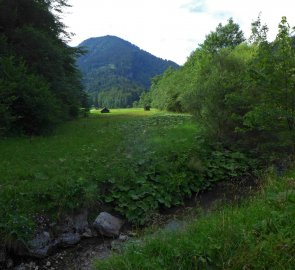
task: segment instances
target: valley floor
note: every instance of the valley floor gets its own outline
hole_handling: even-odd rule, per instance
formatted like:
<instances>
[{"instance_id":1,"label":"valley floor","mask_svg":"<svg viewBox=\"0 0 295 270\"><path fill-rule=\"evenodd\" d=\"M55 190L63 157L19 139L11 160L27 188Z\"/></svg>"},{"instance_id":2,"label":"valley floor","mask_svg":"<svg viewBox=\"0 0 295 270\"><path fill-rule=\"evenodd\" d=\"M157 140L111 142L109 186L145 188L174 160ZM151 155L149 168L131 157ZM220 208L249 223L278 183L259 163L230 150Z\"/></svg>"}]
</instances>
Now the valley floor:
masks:
<instances>
[{"instance_id":1,"label":"valley floor","mask_svg":"<svg viewBox=\"0 0 295 270\"><path fill-rule=\"evenodd\" d=\"M181 205L194 194L212 187L216 181L214 173L218 176L225 172L231 174L239 164L233 157L221 173L218 166L219 152L208 161L213 174L211 181L198 154L202 153L198 139L199 130L191 115L161 112L156 110L148 111L141 109L111 110L111 114L102 114L98 111L93 110L88 118L73 121L62 126L52 136L44 137L0 138L0 225L1 245L9 243L16 238L29 241L38 227L60 222L65 213L71 213L78 209L95 209L97 213L105 207L115 211L134 224L140 225L149 224L156 217L159 210ZM295 241L295 212L294 183L295 171L279 179L271 177L256 197L248 200L241 206L231 206L214 211L208 215L199 218L178 232L158 233L144 238L144 244L130 245L122 255L114 255L109 260L97 262L97 269L286 269L294 269ZM90 225L95 217L93 212L89 217Z\"/></svg>"},{"instance_id":2,"label":"valley floor","mask_svg":"<svg viewBox=\"0 0 295 270\"><path fill-rule=\"evenodd\" d=\"M92 111L89 117L64 124L52 135L45 137L28 137L0 138L0 226L1 246L5 243L9 243L15 239L21 239L26 242L32 238L37 228L46 227L52 224L61 222L65 214L74 212L80 209L91 208L96 210L89 219L90 225L93 221L94 215L99 213L105 205L119 213L130 221L137 224L144 224L163 205L168 206L181 204L185 197L191 194L192 184L188 179L193 180L192 173L188 176L182 165L187 161L188 155L194 144L194 138L198 129L190 115L161 112L156 110L146 111L142 109L117 109L108 114L102 114L97 110ZM196 182L201 188L203 183ZM178 196L172 196L177 191Z\"/></svg>"}]
</instances>

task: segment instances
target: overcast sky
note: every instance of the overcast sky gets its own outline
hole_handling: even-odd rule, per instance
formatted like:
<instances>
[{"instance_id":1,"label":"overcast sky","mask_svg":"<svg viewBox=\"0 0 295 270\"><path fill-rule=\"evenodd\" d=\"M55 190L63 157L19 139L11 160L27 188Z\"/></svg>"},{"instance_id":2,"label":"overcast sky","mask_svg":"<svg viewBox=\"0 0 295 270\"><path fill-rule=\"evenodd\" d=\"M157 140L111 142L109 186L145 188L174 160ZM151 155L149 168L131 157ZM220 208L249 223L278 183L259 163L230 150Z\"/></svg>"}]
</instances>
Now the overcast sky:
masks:
<instances>
[{"instance_id":1,"label":"overcast sky","mask_svg":"<svg viewBox=\"0 0 295 270\"><path fill-rule=\"evenodd\" d=\"M141 48L161 58L175 61L179 64L183 64L192 51L203 41L206 35L215 29L219 22L224 23L231 17L239 24L248 39L251 26L251 22L257 18L259 12L263 12L260 19L270 27L269 38L273 39L277 32L277 27L282 16L286 16L291 26L295 26L295 0L68 0L72 7L67 9L63 17L64 22L68 27L68 31L75 33L70 45L74 46L91 37L98 37L108 35L114 35L129 41Z\"/></svg>"}]
</instances>

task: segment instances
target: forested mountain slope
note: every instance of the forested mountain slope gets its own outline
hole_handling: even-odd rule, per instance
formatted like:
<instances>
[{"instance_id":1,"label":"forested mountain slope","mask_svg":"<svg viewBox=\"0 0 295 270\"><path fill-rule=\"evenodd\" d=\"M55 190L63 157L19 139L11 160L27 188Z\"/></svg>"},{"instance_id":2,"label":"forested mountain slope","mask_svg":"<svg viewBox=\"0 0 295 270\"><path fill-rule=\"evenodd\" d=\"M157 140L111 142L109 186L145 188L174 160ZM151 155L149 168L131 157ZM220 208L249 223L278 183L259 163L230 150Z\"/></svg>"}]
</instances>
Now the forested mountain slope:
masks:
<instances>
[{"instance_id":1,"label":"forested mountain slope","mask_svg":"<svg viewBox=\"0 0 295 270\"><path fill-rule=\"evenodd\" d=\"M87 50L86 54L80 57L77 62L79 68L84 76L83 81L87 92L90 93L95 104L113 107L124 107L132 105L133 101L138 100L141 93L150 87L151 78L164 72L169 67L177 68L179 66L176 63L156 57L125 40L114 36L105 36L103 37L91 38L82 42L79 46Z\"/></svg>"}]
</instances>

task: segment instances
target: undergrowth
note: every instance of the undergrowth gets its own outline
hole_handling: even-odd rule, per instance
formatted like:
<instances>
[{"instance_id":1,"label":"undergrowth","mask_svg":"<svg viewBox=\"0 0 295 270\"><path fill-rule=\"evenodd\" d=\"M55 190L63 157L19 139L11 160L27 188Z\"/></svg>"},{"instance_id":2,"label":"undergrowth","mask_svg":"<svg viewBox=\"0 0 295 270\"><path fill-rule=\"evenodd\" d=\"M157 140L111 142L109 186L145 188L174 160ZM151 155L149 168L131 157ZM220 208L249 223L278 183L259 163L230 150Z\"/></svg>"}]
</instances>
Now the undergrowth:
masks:
<instances>
[{"instance_id":1,"label":"undergrowth","mask_svg":"<svg viewBox=\"0 0 295 270\"><path fill-rule=\"evenodd\" d=\"M239 206L228 206L200 217L193 221L183 230L176 232L160 232L146 237L137 244L128 244L122 254L115 254L105 261L98 261L95 268L100 270L127 269L179 270L200 269L274 269L279 270L294 269L295 263L295 169L287 176L278 178L274 176L268 178L265 185L255 197L249 199Z\"/></svg>"},{"instance_id":2,"label":"undergrowth","mask_svg":"<svg viewBox=\"0 0 295 270\"><path fill-rule=\"evenodd\" d=\"M27 239L31 237L38 216L43 215L57 221L66 213L80 208L108 204L132 222L138 224L145 224L159 208L182 204L185 199L195 192L211 187L214 182L226 179L238 177L247 173L252 165L244 155L209 148L199 137L199 130L190 115L168 113L156 111L145 112L138 109L113 110L110 114L101 115L98 111L93 111L89 118L71 122L64 125L51 137L29 137L0 139L0 162L0 235L16 234L20 238Z\"/></svg>"}]
</instances>

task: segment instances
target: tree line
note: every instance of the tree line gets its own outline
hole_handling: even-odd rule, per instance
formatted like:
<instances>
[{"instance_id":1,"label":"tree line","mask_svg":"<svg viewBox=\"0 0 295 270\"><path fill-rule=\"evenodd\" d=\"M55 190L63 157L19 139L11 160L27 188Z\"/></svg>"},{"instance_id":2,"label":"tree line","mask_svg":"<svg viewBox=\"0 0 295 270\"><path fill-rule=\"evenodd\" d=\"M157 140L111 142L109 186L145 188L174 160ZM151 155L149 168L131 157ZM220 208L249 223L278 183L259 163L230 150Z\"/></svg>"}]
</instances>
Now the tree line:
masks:
<instances>
[{"instance_id":1,"label":"tree line","mask_svg":"<svg viewBox=\"0 0 295 270\"><path fill-rule=\"evenodd\" d=\"M61 21L62 10L69 6L66 0L0 0L0 116L0 134L42 134L51 130L58 123L78 116L81 108L87 106L87 99L80 82L80 75L75 65L76 57L83 52L79 49L70 47L65 43L70 39L70 35L66 32L66 27Z\"/></svg>"},{"instance_id":2,"label":"tree line","mask_svg":"<svg viewBox=\"0 0 295 270\"><path fill-rule=\"evenodd\" d=\"M261 162L270 161L277 162L295 153L295 40L292 34L292 30L287 21L286 17L282 17L275 40L271 42L267 40L268 26L261 24L260 16L251 24L252 34L249 40L246 40L238 24L231 19L225 25L219 24L215 31L206 36L205 40L190 56L184 66L177 70L168 69L162 76L155 77L152 82L151 91L142 95L140 102L161 109L178 112L191 112L202 127L204 137L210 143L229 151L240 151L254 157L260 157Z\"/></svg>"}]
</instances>

